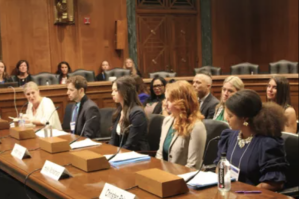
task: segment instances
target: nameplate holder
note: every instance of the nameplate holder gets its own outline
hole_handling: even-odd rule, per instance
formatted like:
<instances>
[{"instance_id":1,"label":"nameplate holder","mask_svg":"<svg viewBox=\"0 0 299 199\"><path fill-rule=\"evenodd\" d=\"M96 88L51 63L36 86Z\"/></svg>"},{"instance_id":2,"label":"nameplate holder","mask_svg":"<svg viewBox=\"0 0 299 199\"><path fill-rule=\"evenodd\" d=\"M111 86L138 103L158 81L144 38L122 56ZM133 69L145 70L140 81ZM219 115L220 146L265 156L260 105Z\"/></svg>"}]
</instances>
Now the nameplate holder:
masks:
<instances>
[{"instance_id":1,"label":"nameplate holder","mask_svg":"<svg viewBox=\"0 0 299 199\"><path fill-rule=\"evenodd\" d=\"M11 153L12 156L17 158L18 159L22 160L22 159L26 158L30 158L31 156L28 150L26 150L28 149L20 145L15 143L14 147Z\"/></svg>"},{"instance_id":2,"label":"nameplate holder","mask_svg":"<svg viewBox=\"0 0 299 199\"><path fill-rule=\"evenodd\" d=\"M76 151L71 153L71 164L76 167L86 172L90 172L100 170L106 169L110 168L110 165L108 161L105 156L102 155L89 150L83 150L81 151Z\"/></svg>"},{"instance_id":3,"label":"nameplate holder","mask_svg":"<svg viewBox=\"0 0 299 199\"><path fill-rule=\"evenodd\" d=\"M57 137L49 137L47 138L39 138L39 144L41 149L50 153L54 153L65 152L70 150L69 142L67 140Z\"/></svg>"},{"instance_id":4,"label":"nameplate holder","mask_svg":"<svg viewBox=\"0 0 299 199\"><path fill-rule=\"evenodd\" d=\"M72 177L72 176L65 167L59 165L54 163L47 160L46 161L41 171L42 174L48 177L57 181L61 180L59 179L63 179L67 178Z\"/></svg>"},{"instance_id":5,"label":"nameplate holder","mask_svg":"<svg viewBox=\"0 0 299 199\"><path fill-rule=\"evenodd\" d=\"M33 129L34 128L18 127L13 127L15 128L10 128L9 130L9 134L10 136L19 140L34 138L36 137L35 133Z\"/></svg>"},{"instance_id":6,"label":"nameplate holder","mask_svg":"<svg viewBox=\"0 0 299 199\"><path fill-rule=\"evenodd\" d=\"M135 184L140 188L146 191L163 198L177 195L181 194L186 193L188 192L188 188L183 178L181 178L176 175L154 168L156 169L153 169L143 170L135 173L136 177L135 179L136 183Z\"/></svg>"},{"instance_id":7,"label":"nameplate holder","mask_svg":"<svg viewBox=\"0 0 299 199\"><path fill-rule=\"evenodd\" d=\"M137 199L136 195L133 194L117 187L108 183L105 183L104 187L101 193L99 198L102 199Z\"/></svg>"}]
</instances>

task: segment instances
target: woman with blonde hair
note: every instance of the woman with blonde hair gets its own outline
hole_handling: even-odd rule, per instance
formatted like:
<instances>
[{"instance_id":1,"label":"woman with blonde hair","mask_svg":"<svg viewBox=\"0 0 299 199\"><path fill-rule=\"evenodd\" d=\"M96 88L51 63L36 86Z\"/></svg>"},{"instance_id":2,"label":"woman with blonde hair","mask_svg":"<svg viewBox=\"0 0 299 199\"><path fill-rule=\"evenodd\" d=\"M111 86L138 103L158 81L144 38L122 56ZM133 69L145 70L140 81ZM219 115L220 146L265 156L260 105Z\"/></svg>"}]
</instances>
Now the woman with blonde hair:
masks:
<instances>
[{"instance_id":1,"label":"woman with blonde hair","mask_svg":"<svg viewBox=\"0 0 299 199\"><path fill-rule=\"evenodd\" d=\"M0 60L0 84L2 84L6 82L12 82L11 76L10 78L6 71L6 67L3 61Z\"/></svg>"},{"instance_id":2,"label":"woman with blonde hair","mask_svg":"<svg viewBox=\"0 0 299 199\"><path fill-rule=\"evenodd\" d=\"M204 118L199 111L199 103L197 99L197 95L192 85L185 81L178 81L171 84L167 84L165 96L167 110L172 114L165 118L163 122L159 149L156 154L156 158L183 165L187 167L193 167L197 168L201 165L206 141L206 130L202 120Z\"/></svg>"},{"instance_id":3,"label":"woman with blonde hair","mask_svg":"<svg viewBox=\"0 0 299 199\"><path fill-rule=\"evenodd\" d=\"M131 58L127 58L124 63L123 67L124 69L128 69L131 70L131 75L137 75L141 77L142 77L142 76L139 70L138 69L137 70L134 62Z\"/></svg>"},{"instance_id":4,"label":"woman with blonde hair","mask_svg":"<svg viewBox=\"0 0 299 199\"><path fill-rule=\"evenodd\" d=\"M216 107L215 109L215 113L213 119L216 120L221 121L225 121L224 112L225 112L225 108L224 106L226 101L234 94L238 91L244 89L244 84L242 80L239 77L235 76L229 76L224 80L222 89L221 94L221 98L219 103Z\"/></svg>"},{"instance_id":5,"label":"woman with blonde hair","mask_svg":"<svg viewBox=\"0 0 299 199\"><path fill-rule=\"evenodd\" d=\"M55 129L61 130L62 129L58 114L55 110L56 109L53 102L50 98L44 97L41 96L37 84L31 81L27 83L24 86L23 90L26 98L27 98L28 102L26 113L24 117L26 123L31 123L37 125L44 125L48 122Z\"/></svg>"}]
</instances>

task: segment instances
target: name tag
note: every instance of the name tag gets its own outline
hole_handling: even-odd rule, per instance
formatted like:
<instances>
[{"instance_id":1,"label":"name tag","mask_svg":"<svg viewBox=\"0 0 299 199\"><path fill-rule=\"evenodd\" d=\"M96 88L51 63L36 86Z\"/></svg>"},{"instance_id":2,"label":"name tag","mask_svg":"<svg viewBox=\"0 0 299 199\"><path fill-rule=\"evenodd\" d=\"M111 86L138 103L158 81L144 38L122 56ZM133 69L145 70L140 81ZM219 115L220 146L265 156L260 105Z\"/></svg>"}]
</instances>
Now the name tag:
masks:
<instances>
[{"instance_id":1,"label":"name tag","mask_svg":"<svg viewBox=\"0 0 299 199\"><path fill-rule=\"evenodd\" d=\"M237 182L239 177L240 171L240 169L231 164L230 166L231 168L230 172L231 176L231 178L234 178Z\"/></svg>"},{"instance_id":2,"label":"name tag","mask_svg":"<svg viewBox=\"0 0 299 199\"><path fill-rule=\"evenodd\" d=\"M15 144L13 149L11 153L12 156L18 158L16 159L20 159L20 160L24 158L30 158L31 156L28 150L26 150L28 149L18 144Z\"/></svg>"},{"instance_id":3,"label":"name tag","mask_svg":"<svg viewBox=\"0 0 299 199\"><path fill-rule=\"evenodd\" d=\"M42 174L47 176L57 181L60 179L69 177L73 177L71 175L66 168L54 163L47 160L46 161L41 171Z\"/></svg>"},{"instance_id":4,"label":"name tag","mask_svg":"<svg viewBox=\"0 0 299 199\"><path fill-rule=\"evenodd\" d=\"M76 130L75 129L76 122L70 122L70 129L72 132Z\"/></svg>"},{"instance_id":5,"label":"name tag","mask_svg":"<svg viewBox=\"0 0 299 199\"><path fill-rule=\"evenodd\" d=\"M105 183L104 187L101 193L99 198L102 199L136 199L136 195L133 194L117 187L112 185L108 183Z\"/></svg>"}]
</instances>

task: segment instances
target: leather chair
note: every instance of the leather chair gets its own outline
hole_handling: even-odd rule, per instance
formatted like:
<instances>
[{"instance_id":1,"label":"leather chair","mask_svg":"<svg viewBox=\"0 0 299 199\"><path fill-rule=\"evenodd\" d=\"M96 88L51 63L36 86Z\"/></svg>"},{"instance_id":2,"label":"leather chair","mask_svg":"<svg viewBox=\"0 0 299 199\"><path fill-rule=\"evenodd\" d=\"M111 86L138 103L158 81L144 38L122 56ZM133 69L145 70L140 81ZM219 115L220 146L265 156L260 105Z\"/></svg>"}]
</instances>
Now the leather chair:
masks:
<instances>
[{"instance_id":1,"label":"leather chair","mask_svg":"<svg viewBox=\"0 0 299 199\"><path fill-rule=\"evenodd\" d=\"M107 71L104 71L105 76L106 80L109 80L110 77L114 77L118 78L124 76L129 75L131 74L131 70L127 69L119 68L115 68Z\"/></svg>"},{"instance_id":2,"label":"leather chair","mask_svg":"<svg viewBox=\"0 0 299 199\"><path fill-rule=\"evenodd\" d=\"M95 81L95 75L94 71L92 71L81 69L79 69L73 72L68 74L69 76L80 75L84 77L86 77L84 78L88 81L86 82L91 82Z\"/></svg>"},{"instance_id":3,"label":"leather chair","mask_svg":"<svg viewBox=\"0 0 299 199\"><path fill-rule=\"evenodd\" d=\"M231 74L234 75L251 74L258 74L259 72L259 65L257 65L246 62L247 63L242 63L234 65L231 66Z\"/></svg>"},{"instance_id":4,"label":"leather chair","mask_svg":"<svg viewBox=\"0 0 299 199\"><path fill-rule=\"evenodd\" d=\"M171 77L176 77L176 72L169 72L163 71L159 71L157 72L149 73L149 77L151 78L160 77L166 78Z\"/></svg>"},{"instance_id":5,"label":"leather chair","mask_svg":"<svg viewBox=\"0 0 299 199\"><path fill-rule=\"evenodd\" d=\"M298 135L292 133L282 132L282 138L284 139L284 143L286 155L287 162L289 163L289 166L286 172L286 177L287 181L285 185L284 186L284 190L279 193L283 194L297 198L299 197L299 181L298 179L299 173L298 148Z\"/></svg>"},{"instance_id":6,"label":"leather chair","mask_svg":"<svg viewBox=\"0 0 299 199\"><path fill-rule=\"evenodd\" d=\"M281 61L271 63L269 64L269 68L270 74L291 74L298 73L298 62L293 62L285 60L279 60Z\"/></svg>"},{"instance_id":7,"label":"leather chair","mask_svg":"<svg viewBox=\"0 0 299 199\"><path fill-rule=\"evenodd\" d=\"M204 66L200 68L194 68L194 71L195 75L203 71L207 71L208 72L212 75L221 75L221 69L220 67L208 66Z\"/></svg>"},{"instance_id":8,"label":"leather chair","mask_svg":"<svg viewBox=\"0 0 299 199\"><path fill-rule=\"evenodd\" d=\"M227 123L210 119L204 119L203 122L205 126L207 134L207 137L205 149L206 150L207 145L210 140L218 136L220 136L222 131L226 129L229 129L229 127ZM207 165L213 165L212 167L215 168L215 164L214 166L213 163L213 162L217 157L218 147L218 143L215 139L215 141L211 141L209 147L207 151L207 154L203 162L206 168Z\"/></svg>"},{"instance_id":9,"label":"leather chair","mask_svg":"<svg viewBox=\"0 0 299 199\"><path fill-rule=\"evenodd\" d=\"M65 109L65 112L62 124L62 129L65 131L70 132L70 125L72 114L72 108L74 104L72 103L69 104L68 103Z\"/></svg>"},{"instance_id":10,"label":"leather chair","mask_svg":"<svg viewBox=\"0 0 299 199\"><path fill-rule=\"evenodd\" d=\"M45 72L41 73L35 75L31 75L33 81L37 84L41 86L42 85L48 85L59 84L59 81L56 74L49 73Z\"/></svg>"},{"instance_id":11,"label":"leather chair","mask_svg":"<svg viewBox=\"0 0 299 199\"><path fill-rule=\"evenodd\" d=\"M112 120L112 116L115 110L115 108L101 108L100 111L100 117L101 115L100 124L100 135L97 135L95 139L93 140L102 141L109 141L111 138L112 124L113 126Z\"/></svg>"},{"instance_id":12,"label":"leather chair","mask_svg":"<svg viewBox=\"0 0 299 199\"><path fill-rule=\"evenodd\" d=\"M15 75L12 75L10 76L13 82L17 82L16 77Z\"/></svg>"}]
</instances>

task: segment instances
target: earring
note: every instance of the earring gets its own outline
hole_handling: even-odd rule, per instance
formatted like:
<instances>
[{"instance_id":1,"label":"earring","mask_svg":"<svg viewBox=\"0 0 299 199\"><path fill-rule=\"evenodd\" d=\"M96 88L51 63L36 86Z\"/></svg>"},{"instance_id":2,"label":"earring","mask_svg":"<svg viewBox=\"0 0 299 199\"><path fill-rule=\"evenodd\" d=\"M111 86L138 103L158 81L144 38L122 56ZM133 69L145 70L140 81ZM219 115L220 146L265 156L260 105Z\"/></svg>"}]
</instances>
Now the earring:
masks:
<instances>
[{"instance_id":1,"label":"earring","mask_svg":"<svg viewBox=\"0 0 299 199\"><path fill-rule=\"evenodd\" d=\"M244 126L248 126L248 122L244 121L243 124Z\"/></svg>"}]
</instances>

